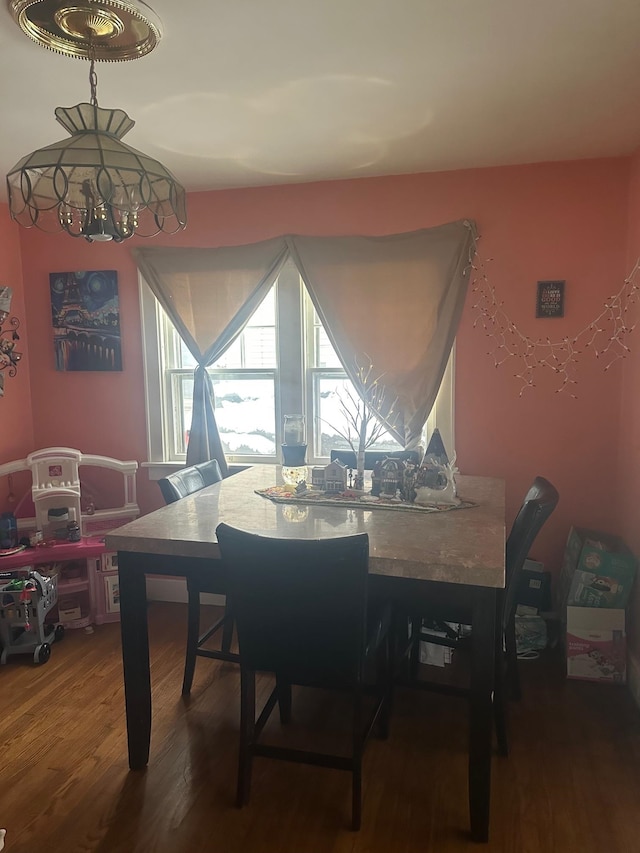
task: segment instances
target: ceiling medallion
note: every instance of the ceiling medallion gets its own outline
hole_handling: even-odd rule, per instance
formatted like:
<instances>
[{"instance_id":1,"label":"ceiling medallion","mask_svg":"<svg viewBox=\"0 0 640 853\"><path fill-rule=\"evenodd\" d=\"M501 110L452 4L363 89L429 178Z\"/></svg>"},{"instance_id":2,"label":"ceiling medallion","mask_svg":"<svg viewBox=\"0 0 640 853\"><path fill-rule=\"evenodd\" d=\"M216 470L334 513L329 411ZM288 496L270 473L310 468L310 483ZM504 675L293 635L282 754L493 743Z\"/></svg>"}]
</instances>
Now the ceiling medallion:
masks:
<instances>
[{"instance_id":1,"label":"ceiling medallion","mask_svg":"<svg viewBox=\"0 0 640 853\"><path fill-rule=\"evenodd\" d=\"M39 44L66 56L103 61L124 61L138 58L150 52L160 41L162 34L160 21L150 7L141 0L80 0L74 3L67 0L10 0L9 7L14 19L26 35Z\"/></svg>"}]
</instances>

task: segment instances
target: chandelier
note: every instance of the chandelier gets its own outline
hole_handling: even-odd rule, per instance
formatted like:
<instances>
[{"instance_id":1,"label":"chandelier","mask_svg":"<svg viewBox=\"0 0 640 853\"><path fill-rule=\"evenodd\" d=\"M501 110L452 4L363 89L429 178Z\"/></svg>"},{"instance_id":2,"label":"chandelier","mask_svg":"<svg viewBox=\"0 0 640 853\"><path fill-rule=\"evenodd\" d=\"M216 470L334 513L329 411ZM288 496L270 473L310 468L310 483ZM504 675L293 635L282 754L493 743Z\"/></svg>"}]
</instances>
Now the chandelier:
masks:
<instances>
[{"instance_id":1,"label":"chandelier","mask_svg":"<svg viewBox=\"0 0 640 853\"><path fill-rule=\"evenodd\" d=\"M168 169L156 160L122 142L122 138L135 124L123 110L98 107L96 61L118 61L138 58L153 49L161 36L160 24L145 3L128 0L80 0L72 5L64 0L11 0L11 12L23 31L39 44L66 55L90 60L90 102L55 109L56 120L69 132L70 137L35 151L23 158L6 176L10 216L21 225L51 232L62 230L75 237L83 237L89 241L122 241L134 236L153 236L161 232L174 233L186 226L185 191Z\"/></svg>"}]
</instances>

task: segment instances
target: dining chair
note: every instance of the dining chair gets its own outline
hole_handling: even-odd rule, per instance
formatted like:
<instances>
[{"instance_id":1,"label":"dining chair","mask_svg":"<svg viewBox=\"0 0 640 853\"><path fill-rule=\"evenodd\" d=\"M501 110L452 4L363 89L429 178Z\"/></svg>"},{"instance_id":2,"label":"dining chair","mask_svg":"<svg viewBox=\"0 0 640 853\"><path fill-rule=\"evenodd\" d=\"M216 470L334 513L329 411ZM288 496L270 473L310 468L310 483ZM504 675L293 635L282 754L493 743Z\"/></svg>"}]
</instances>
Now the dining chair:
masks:
<instances>
[{"instance_id":1,"label":"dining chair","mask_svg":"<svg viewBox=\"0 0 640 853\"><path fill-rule=\"evenodd\" d=\"M237 662L239 656L231 651L233 631L233 617L227 597L223 616L214 622L204 633L200 634L200 597L202 593L219 594L224 591L202 577L192 576L187 579L188 607L187 639L182 694L187 696L191 690L197 657ZM209 460L180 470L158 481L163 496L167 504L175 502L223 479L217 460ZM221 646L220 650L205 648L204 644L219 631L222 631Z\"/></svg>"},{"instance_id":2,"label":"dining chair","mask_svg":"<svg viewBox=\"0 0 640 853\"><path fill-rule=\"evenodd\" d=\"M507 712L507 698L520 699L521 689L517 661L517 647L515 629L518 583L526 559L537 535L557 505L559 498L558 490L544 477L536 477L527 493L511 528L506 544L505 571L505 588L499 596L496 618L496 645L493 708L498 750L503 755L508 755ZM447 615L423 612L411 615L410 640L403 646L410 659L410 685L457 695L468 695L469 688L421 679L418 675L420 642L425 641L460 651L469 650L473 637L469 626L445 621ZM402 625L402 618L396 618L396 625Z\"/></svg>"},{"instance_id":3,"label":"dining chair","mask_svg":"<svg viewBox=\"0 0 640 853\"><path fill-rule=\"evenodd\" d=\"M383 737L388 733L388 711L391 686L388 631L391 618L387 607L373 608L367 598L369 543L367 533L321 540L280 539L243 531L221 522L216 531L223 563L229 564L227 574L237 631L241 676L241 711L237 798L238 808L249 801L253 758L257 756L346 770L352 774L352 829L360 829L362 802L362 754L368 737L377 721ZM278 703L282 725L291 721L293 685L346 691L351 696L352 720L350 753L338 755L266 744L259 738L273 709ZM275 674L275 685L256 720L256 673ZM370 686L365 677L369 664L374 670Z\"/></svg>"}]
</instances>

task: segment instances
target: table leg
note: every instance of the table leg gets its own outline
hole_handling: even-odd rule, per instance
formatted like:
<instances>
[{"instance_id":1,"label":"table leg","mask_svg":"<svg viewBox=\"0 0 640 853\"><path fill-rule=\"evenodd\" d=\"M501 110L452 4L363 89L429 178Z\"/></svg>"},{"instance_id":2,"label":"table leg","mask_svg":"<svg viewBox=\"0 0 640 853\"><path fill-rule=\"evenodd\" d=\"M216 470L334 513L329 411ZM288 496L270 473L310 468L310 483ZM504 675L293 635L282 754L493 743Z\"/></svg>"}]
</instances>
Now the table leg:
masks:
<instances>
[{"instance_id":1,"label":"table leg","mask_svg":"<svg viewBox=\"0 0 640 853\"><path fill-rule=\"evenodd\" d=\"M472 625L472 658L470 712L469 773L469 800L471 833L474 841L487 842L489 834L490 796L493 722L492 705L492 696L494 677L496 590L480 587L476 592Z\"/></svg>"},{"instance_id":2,"label":"table leg","mask_svg":"<svg viewBox=\"0 0 640 853\"><path fill-rule=\"evenodd\" d=\"M135 554L118 552L121 629L129 764L131 769L143 769L148 762L151 730L151 695L145 573L139 565Z\"/></svg>"}]
</instances>

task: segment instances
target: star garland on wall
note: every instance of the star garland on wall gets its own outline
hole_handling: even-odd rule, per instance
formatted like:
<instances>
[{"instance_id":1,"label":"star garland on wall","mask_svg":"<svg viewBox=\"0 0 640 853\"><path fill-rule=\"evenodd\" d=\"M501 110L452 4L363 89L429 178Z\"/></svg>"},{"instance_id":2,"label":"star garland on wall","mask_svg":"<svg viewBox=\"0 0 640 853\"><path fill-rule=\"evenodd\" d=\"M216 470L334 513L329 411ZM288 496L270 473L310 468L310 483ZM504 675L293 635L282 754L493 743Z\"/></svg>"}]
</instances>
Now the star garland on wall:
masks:
<instances>
[{"instance_id":1,"label":"star garland on wall","mask_svg":"<svg viewBox=\"0 0 640 853\"><path fill-rule=\"evenodd\" d=\"M535 380L540 371L549 370L556 374L559 383L554 393L567 393L576 399L573 387L579 383L574 377L579 356L588 349L605 362L605 372L618 360L626 357L630 350L627 341L636 324L629 325L629 310L638 301L640 289L640 257L617 293L607 299L600 314L575 335L554 341L549 338L533 338L523 333L507 314L486 274L485 266L476 249L470 263L472 271L471 289L476 298L472 307L476 314L472 327L480 326L492 343L487 354L493 358L496 369L512 358L520 363L514 376L521 381L520 396L529 388L537 387Z\"/></svg>"}]
</instances>

